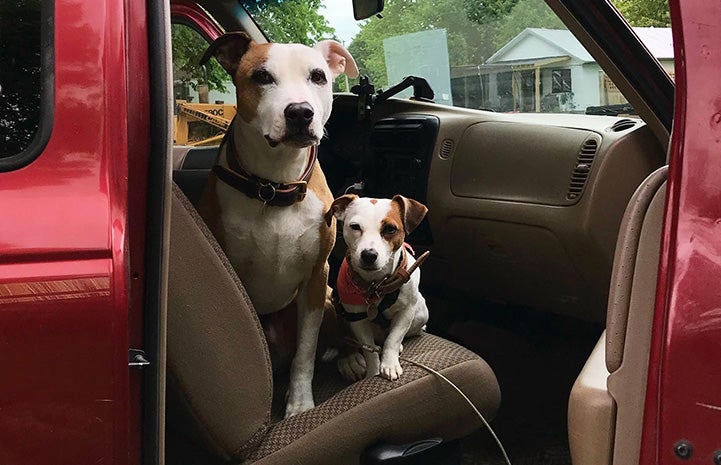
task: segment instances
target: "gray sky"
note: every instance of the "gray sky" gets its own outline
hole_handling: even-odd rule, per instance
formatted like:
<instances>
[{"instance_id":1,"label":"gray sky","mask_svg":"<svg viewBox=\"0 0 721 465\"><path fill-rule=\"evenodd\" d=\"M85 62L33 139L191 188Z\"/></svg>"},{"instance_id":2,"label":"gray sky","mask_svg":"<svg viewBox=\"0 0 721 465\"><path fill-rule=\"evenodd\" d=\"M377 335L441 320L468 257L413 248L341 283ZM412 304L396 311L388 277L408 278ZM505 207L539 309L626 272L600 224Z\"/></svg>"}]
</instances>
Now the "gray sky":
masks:
<instances>
[{"instance_id":1,"label":"gray sky","mask_svg":"<svg viewBox=\"0 0 721 465\"><path fill-rule=\"evenodd\" d=\"M353 16L352 0L321 0L324 7L320 11L326 18L331 26L335 28L337 37L348 46L355 34L360 30Z\"/></svg>"}]
</instances>

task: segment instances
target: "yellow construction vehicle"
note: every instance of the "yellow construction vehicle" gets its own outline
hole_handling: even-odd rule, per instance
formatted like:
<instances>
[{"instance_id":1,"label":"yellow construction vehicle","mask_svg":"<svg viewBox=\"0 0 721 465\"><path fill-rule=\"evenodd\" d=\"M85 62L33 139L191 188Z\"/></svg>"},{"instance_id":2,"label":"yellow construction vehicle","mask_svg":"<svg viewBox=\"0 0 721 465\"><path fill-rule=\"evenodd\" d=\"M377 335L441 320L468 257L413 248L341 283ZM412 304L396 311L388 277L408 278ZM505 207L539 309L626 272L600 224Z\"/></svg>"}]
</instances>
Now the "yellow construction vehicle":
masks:
<instances>
[{"instance_id":1,"label":"yellow construction vehicle","mask_svg":"<svg viewBox=\"0 0 721 465\"><path fill-rule=\"evenodd\" d=\"M176 100L176 106L174 120L174 140L176 145L202 146L215 145L219 144L236 113L236 106L220 103L213 104L209 103L192 103L185 100Z\"/></svg>"}]
</instances>

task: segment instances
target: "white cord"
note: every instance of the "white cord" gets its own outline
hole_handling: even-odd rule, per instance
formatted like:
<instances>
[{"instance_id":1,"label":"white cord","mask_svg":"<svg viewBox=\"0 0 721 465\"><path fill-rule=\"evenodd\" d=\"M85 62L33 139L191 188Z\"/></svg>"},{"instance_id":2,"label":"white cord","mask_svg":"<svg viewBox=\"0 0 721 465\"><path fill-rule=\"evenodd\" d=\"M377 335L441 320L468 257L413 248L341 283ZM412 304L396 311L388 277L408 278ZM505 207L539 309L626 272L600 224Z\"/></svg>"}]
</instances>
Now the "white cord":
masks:
<instances>
[{"instance_id":1,"label":"white cord","mask_svg":"<svg viewBox=\"0 0 721 465\"><path fill-rule=\"evenodd\" d=\"M495 432L482 414L460 388L445 376L436 370L428 366L405 357L399 356L400 360L410 363L431 373L437 376L457 391L473 410L491 434L502 453L505 461L507 465L512 465L504 447ZM363 344L359 344L362 349L374 352L380 352L380 347L376 346L371 346Z\"/></svg>"}]
</instances>

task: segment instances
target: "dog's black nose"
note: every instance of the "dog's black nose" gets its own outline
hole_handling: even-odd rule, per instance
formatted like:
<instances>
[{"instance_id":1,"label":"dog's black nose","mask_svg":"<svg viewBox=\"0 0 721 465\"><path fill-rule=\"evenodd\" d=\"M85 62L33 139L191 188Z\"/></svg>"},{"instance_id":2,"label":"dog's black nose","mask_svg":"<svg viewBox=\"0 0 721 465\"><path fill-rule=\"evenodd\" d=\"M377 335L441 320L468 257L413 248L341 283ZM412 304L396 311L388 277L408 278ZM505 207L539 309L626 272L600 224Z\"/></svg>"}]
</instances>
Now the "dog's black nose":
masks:
<instances>
[{"instance_id":1,"label":"dog's black nose","mask_svg":"<svg viewBox=\"0 0 721 465\"><path fill-rule=\"evenodd\" d=\"M366 249L362 251L361 252L361 261L362 261L364 265L370 265L374 264L378 256L378 254L375 250L371 249Z\"/></svg>"},{"instance_id":2,"label":"dog's black nose","mask_svg":"<svg viewBox=\"0 0 721 465\"><path fill-rule=\"evenodd\" d=\"M287 106L284 111L285 117L288 125L299 127L308 126L312 121L314 114L313 108L311 106L307 101L302 103L292 103Z\"/></svg>"}]
</instances>

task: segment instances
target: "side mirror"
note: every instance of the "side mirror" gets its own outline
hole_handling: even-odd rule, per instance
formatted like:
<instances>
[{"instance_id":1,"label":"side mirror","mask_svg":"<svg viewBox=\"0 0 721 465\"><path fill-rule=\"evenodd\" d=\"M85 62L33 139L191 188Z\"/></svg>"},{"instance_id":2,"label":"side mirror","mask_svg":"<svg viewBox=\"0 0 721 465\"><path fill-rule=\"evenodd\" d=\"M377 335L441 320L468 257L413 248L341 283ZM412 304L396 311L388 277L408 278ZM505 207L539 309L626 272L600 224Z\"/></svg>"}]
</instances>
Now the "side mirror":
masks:
<instances>
[{"instance_id":1,"label":"side mirror","mask_svg":"<svg viewBox=\"0 0 721 465\"><path fill-rule=\"evenodd\" d=\"M384 0L353 0L354 19L359 20L366 19L383 11L384 5Z\"/></svg>"}]
</instances>

